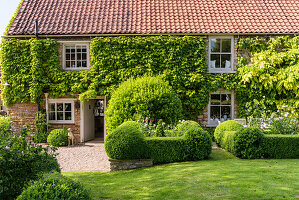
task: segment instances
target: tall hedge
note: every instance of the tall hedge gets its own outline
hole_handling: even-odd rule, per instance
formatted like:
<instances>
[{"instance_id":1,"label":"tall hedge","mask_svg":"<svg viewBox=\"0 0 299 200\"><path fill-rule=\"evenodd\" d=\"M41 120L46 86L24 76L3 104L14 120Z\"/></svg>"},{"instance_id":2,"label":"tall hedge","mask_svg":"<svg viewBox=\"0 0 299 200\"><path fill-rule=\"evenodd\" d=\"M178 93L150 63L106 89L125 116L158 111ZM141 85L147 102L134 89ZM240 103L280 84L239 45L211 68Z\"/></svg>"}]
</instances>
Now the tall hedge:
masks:
<instances>
[{"instance_id":1,"label":"tall hedge","mask_svg":"<svg viewBox=\"0 0 299 200\"><path fill-rule=\"evenodd\" d=\"M182 105L180 100L178 96L167 83L160 77L155 77L145 76L140 78L134 79L130 79L122 83L117 90L113 93L106 112L106 125L108 132L112 130L124 122L133 119L135 120L149 118L153 121L152 122L157 124L159 119L163 119L164 122L168 124L175 123L182 117Z\"/></svg>"}]
</instances>

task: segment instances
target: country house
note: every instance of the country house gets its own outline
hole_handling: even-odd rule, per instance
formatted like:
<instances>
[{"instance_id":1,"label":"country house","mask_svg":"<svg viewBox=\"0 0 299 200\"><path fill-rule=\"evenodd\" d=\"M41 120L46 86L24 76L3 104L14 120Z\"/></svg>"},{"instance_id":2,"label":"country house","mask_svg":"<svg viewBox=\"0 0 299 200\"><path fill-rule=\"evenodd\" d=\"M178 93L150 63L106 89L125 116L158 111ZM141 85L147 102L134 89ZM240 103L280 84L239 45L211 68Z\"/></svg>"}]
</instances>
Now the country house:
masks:
<instances>
[{"instance_id":1,"label":"country house","mask_svg":"<svg viewBox=\"0 0 299 200\"><path fill-rule=\"evenodd\" d=\"M37 111L40 107L46 110L48 123L51 125L51 129L66 127L71 129L80 142L88 141L96 137L104 138L106 134L105 127L105 111L108 98L105 92L96 92L81 101L79 96L89 88L96 87L94 83L86 81L84 77L96 77L95 73L85 75L95 66L95 49L91 41L96 37L109 38L124 36L129 38L140 37L170 36L177 37L190 36L204 39L207 74L225 74L232 75L237 72L237 45L240 38L249 37L263 37L268 38L273 36L286 35L292 36L299 33L299 16L298 12L299 4L297 0L156 0L126 0L122 1L106 0L23 0L20 5L3 38L7 40L27 41L32 38L38 38L38 40L52 39L58 43L57 53L59 62L59 70L68 76L77 72L76 79L70 79L63 77L54 81L51 77L41 80L36 80L33 75L35 72L31 66L43 67L45 74L52 74L46 70L49 63L56 59L55 53L43 60L43 56L30 54L32 58L36 58L34 62L25 60L17 61L10 67L15 69L15 78L19 73L26 74L27 72L21 72L22 62L31 67L29 71L30 77L21 80L17 85L11 82L12 72L8 75L4 70L11 66L3 62L2 88L11 92L11 96L6 101L8 105L6 109L14 122L14 127L18 130L28 123L34 126L34 119ZM238 118L238 104L235 91L219 87L218 91L211 91L204 95L208 95L209 101L201 111L196 113L201 124L208 127L216 127L219 122ZM36 52L46 51L46 43L43 50L33 45L25 47L31 50L36 47ZM112 57L109 63L115 67L110 70L116 70L118 63ZM41 90L34 93L35 84L44 86ZM15 90L24 95L17 99L13 96ZM32 101L31 94L39 94L36 101ZM82 80L82 85L75 81L73 85L68 81ZM63 85L59 80L63 80L68 89L64 90ZM98 80L105 80L102 76ZM44 63L39 65L39 61ZM39 106L36 102L41 102Z\"/></svg>"}]
</instances>

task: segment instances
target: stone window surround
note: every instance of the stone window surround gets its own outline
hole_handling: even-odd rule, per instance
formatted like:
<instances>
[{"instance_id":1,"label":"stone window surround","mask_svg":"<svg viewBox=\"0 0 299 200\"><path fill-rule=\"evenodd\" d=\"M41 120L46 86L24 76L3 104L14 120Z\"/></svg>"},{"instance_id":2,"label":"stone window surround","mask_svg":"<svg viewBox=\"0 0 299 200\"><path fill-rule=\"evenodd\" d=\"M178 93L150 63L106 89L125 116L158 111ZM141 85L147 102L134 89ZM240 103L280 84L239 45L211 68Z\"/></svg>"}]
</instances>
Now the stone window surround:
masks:
<instances>
[{"instance_id":1,"label":"stone window surround","mask_svg":"<svg viewBox=\"0 0 299 200\"><path fill-rule=\"evenodd\" d=\"M234 98L235 100L234 94L235 96L234 91L230 91L221 89L215 92L211 92L209 95L208 113L208 125L207 123L206 127L215 127L218 125L212 124L210 122L210 118L211 110L210 112L211 106L211 94L231 94L231 120L235 119L234 118L234 103L235 105Z\"/></svg>"},{"instance_id":2,"label":"stone window surround","mask_svg":"<svg viewBox=\"0 0 299 200\"><path fill-rule=\"evenodd\" d=\"M89 70L90 68L90 41L58 41L62 46L62 65L62 69L68 71L74 71L85 70ZM66 68L66 47L69 46L74 46L76 45L80 45L78 46L85 45L87 46L87 67L73 68Z\"/></svg>"},{"instance_id":3,"label":"stone window surround","mask_svg":"<svg viewBox=\"0 0 299 200\"><path fill-rule=\"evenodd\" d=\"M47 119L48 123L53 124L74 124L75 122L75 109L74 105L75 103L75 99L49 99L48 98L46 107ZM51 103L70 103L71 105L72 120L49 120L49 104Z\"/></svg>"},{"instance_id":4,"label":"stone window surround","mask_svg":"<svg viewBox=\"0 0 299 200\"><path fill-rule=\"evenodd\" d=\"M234 40L234 36L218 35L208 36L208 73L235 73L236 71L234 67L235 45ZM210 68L210 62L211 48L210 50L211 39L231 39L231 54L230 52L231 58L231 68L227 69L223 68Z\"/></svg>"}]
</instances>

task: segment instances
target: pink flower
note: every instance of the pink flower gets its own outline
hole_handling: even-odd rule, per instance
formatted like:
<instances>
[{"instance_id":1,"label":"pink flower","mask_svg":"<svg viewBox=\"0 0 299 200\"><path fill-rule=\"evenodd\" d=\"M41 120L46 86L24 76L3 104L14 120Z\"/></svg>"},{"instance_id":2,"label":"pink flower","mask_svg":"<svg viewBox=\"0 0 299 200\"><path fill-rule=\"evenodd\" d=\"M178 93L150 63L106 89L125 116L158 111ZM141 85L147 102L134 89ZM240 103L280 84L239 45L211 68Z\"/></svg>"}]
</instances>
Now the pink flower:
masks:
<instances>
[{"instance_id":1,"label":"pink flower","mask_svg":"<svg viewBox=\"0 0 299 200\"><path fill-rule=\"evenodd\" d=\"M156 124L152 125L155 127L156 127Z\"/></svg>"},{"instance_id":2,"label":"pink flower","mask_svg":"<svg viewBox=\"0 0 299 200\"><path fill-rule=\"evenodd\" d=\"M163 127L165 124L165 122L162 122Z\"/></svg>"},{"instance_id":3,"label":"pink flower","mask_svg":"<svg viewBox=\"0 0 299 200\"><path fill-rule=\"evenodd\" d=\"M10 147L6 146L5 148L6 150L10 150Z\"/></svg>"},{"instance_id":4,"label":"pink flower","mask_svg":"<svg viewBox=\"0 0 299 200\"><path fill-rule=\"evenodd\" d=\"M33 142L31 142L31 144L33 147L35 143Z\"/></svg>"},{"instance_id":5,"label":"pink flower","mask_svg":"<svg viewBox=\"0 0 299 200\"><path fill-rule=\"evenodd\" d=\"M181 123L181 120L179 120L179 123Z\"/></svg>"},{"instance_id":6,"label":"pink flower","mask_svg":"<svg viewBox=\"0 0 299 200\"><path fill-rule=\"evenodd\" d=\"M149 124L145 124L144 127L146 128L148 125Z\"/></svg>"}]
</instances>

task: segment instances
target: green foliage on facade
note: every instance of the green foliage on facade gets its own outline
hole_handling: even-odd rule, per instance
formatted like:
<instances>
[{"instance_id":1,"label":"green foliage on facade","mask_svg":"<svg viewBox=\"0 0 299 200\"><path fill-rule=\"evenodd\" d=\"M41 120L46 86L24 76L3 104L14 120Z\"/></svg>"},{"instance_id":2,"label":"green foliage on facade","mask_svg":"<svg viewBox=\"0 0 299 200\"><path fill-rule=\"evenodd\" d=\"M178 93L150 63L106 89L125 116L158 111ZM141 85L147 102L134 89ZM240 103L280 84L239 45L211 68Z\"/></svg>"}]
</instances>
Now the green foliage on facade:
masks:
<instances>
[{"instance_id":1,"label":"green foliage on facade","mask_svg":"<svg viewBox=\"0 0 299 200\"><path fill-rule=\"evenodd\" d=\"M243 55L239 57L238 67L240 82L237 92L237 98L239 105L239 107L244 109L239 109L241 115L246 116L250 115L255 111L249 108L254 107L254 98L258 101L263 109L275 111L285 105L288 105L291 110L298 115L299 111L299 37L295 37L291 38L287 37L277 37L267 40L263 38L256 39L248 38L241 39L238 44L239 51L243 51Z\"/></svg>"},{"instance_id":2,"label":"green foliage on facade","mask_svg":"<svg viewBox=\"0 0 299 200\"><path fill-rule=\"evenodd\" d=\"M92 39L90 51L91 57L91 69L87 71L65 71L61 70L58 51L59 44L54 40L48 39L32 39L28 40L2 39L1 54L2 83L1 87L4 104L9 105L19 102L35 102L45 91L55 98L75 94L80 94L80 100L85 100L98 95L105 95L109 98L112 92L118 87L120 83L130 78L135 78L145 75L154 76L159 75L171 85L182 101L186 119L195 119L207 106L209 99L209 92L214 92L221 88L228 90L236 90L240 118L251 114L248 110L253 99L264 102L268 109L275 110L283 105L290 105L294 112L298 113L299 101L298 82L299 76L299 49L299 37L288 38L284 37L272 38L268 40L261 38L246 38L240 39L238 47L239 53L248 53L247 57L239 57L237 74L225 73L208 73L206 48L207 44L206 38L202 37L153 36L149 37L97 37ZM9 87L2 85L7 82L11 85Z\"/></svg>"}]
</instances>

